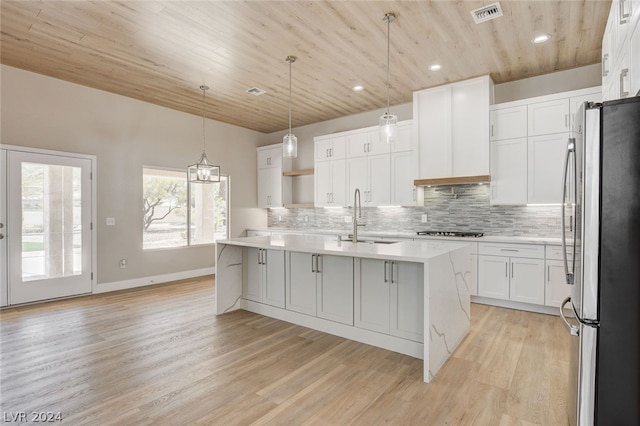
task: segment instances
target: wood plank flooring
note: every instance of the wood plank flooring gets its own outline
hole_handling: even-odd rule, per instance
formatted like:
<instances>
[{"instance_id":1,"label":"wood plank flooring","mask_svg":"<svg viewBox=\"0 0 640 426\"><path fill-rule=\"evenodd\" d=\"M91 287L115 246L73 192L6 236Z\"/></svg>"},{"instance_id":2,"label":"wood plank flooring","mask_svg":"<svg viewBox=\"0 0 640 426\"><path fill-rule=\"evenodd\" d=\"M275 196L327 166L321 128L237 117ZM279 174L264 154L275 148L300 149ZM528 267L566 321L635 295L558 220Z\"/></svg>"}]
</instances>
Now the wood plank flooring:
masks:
<instances>
[{"instance_id":1,"label":"wood plank flooring","mask_svg":"<svg viewBox=\"0 0 640 426\"><path fill-rule=\"evenodd\" d=\"M214 279L210 277L145 288L6 309L0 312L0 409L7 413L42 411L61 412L63 425L163 425L328 424L479 425L566 425L567 379L569 339L558 317L473 304L471 332L430 385L422 383L422 362L416 359L244 311L214 316Z\"/></svg>"}]
</instances>

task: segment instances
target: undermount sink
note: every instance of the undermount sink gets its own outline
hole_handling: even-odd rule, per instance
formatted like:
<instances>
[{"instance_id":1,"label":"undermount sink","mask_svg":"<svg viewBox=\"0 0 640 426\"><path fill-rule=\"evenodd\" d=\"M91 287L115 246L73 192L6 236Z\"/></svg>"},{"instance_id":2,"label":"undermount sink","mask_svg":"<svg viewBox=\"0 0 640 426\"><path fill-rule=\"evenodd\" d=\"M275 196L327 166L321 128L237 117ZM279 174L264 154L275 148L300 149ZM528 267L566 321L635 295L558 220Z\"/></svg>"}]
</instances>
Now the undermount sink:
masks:
<instances>
[{"instance_id":1,"label":"undermount sink","mask_svg":"<svg viewBox=\"0 0 640 426\"><path fill-rule=\"evenodd\" d=\"M384 240L362 240L360 239L356 241L357 243L378 244L392 244L396 243L396 241ZM347 238L349 239L341 239L341 241L346 242L354 242L353 239Z\"/></svg>"}]
</instances>

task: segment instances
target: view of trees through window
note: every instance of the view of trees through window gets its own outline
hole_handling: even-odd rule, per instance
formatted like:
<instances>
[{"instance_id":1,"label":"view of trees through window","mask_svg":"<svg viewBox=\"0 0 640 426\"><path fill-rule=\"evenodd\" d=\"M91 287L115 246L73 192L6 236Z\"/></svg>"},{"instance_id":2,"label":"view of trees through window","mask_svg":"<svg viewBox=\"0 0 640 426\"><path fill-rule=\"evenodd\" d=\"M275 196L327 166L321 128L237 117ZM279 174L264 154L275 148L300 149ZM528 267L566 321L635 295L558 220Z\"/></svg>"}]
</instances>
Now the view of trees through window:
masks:
<instances>
[{"instance_id":1,"label":"view of trees through window","mask_svg":"<svg viewBox=\"0 0 640 426\"><path fill-rule=\"evenodd\" d=\"M222 175L220 183L206 184L188 184L185 171L178 171L143 168L143 249L168 248L202 244L213 244L216 239L227 238L228 196L228 179Z\"/></svg>"}]
</instances>

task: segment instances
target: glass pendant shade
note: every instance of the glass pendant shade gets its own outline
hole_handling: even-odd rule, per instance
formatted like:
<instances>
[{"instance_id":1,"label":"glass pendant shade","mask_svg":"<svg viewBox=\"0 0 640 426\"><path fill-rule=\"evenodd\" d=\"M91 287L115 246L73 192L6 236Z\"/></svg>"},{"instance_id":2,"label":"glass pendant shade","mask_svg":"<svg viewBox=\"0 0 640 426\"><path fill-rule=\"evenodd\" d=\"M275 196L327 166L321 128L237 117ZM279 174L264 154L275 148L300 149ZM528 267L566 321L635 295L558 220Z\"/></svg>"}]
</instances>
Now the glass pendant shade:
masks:
<instances>
[{"instance_id":1,"label":"glass pendant shade","mask_svg":"<svg viewBox=\"0 0 640 426\"><path fill-rule=\"evenodd\" d=\"M285 60L289 65L289 96L288 105L289 109L288 120L288 133L283 137L283 141L282 154L284 158L297 158L297 137L292 133L291 128L291 80L291 66L294 61L295 63L296 57L289 54Z\"/></svg>"},{"instance_id":2,"label":"glass pendant shade","mask_svg":"<svg viewBox=\"0 0 640 426\"><path fill-rule=\"evenodd\" d=\"M215 183L220 182L220 167L210 163L204 151L198 162L188 167L188 181L191 183Z\"/></svg>"},{"instance_id":3,"label":"glass pendant shade","mask_svg":"<svg viewBox=\"0 0 640 426\"><path fill-rule=\"evenodd\" d=\"M380 134L380 140L391 144L395 139L397 131L397 116L393 113L389 112L390 96L390 25L395 19L395 13L389 12L383 17L383 21L387 24L387 66L387 80L386 84L387 96L387 106L386 111L380 118L379 124Z\"/></svg>"},{"instance_id":4,"label":"glass pendant shade","mask_svg":"<svg viewBox=\"0 0 640 426\"><path fill-rule=\"evenodd\" d=\"M215 183L220 182L220 166L212 164L207 158L205 150L205 102L205 93L209 88L203 85L204 86L199 86L203 93L203 103L202 132L203 140L202 144L203 150L202 154L198 162L189 166L187 171L188 183Z\"/></svg>"},{"instance_id":5,"label":"glass pendant shade","mask_svg":"<svg viewBox=\"0 0 640 426\"><path fill-rule=\"evenodd\" d=\"M283 158L293 158L297 157L297 138L293 133L289 133L283 137Z\"/></svg>"},{"instance_id":6,"label":"glass pendant shade","mask_svg":"<svg viewBox=\"0 0 640 426\"><path fill-rule=\"evenodd\" d=\"M380 125L380 140L388 143L392 143L395 139L397 132L397 117L394 113L386 112L380 118L379 127Z\"/></svg>"}]
</instances>

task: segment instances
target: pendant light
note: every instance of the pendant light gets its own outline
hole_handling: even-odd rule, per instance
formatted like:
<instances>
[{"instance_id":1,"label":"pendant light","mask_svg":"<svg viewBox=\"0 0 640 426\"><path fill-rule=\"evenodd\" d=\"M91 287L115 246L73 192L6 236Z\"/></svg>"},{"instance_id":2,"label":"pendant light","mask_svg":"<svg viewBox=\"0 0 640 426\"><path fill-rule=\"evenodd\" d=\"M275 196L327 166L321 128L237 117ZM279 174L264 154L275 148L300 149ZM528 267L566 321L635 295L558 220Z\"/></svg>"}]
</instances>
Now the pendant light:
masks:
<instances>
[{"instance_id":1,"label":"pendant light","mask_svg":"<svg viewBox=\"0 0 640 426\"><path fill-rule=\"evenodd\" d=\"M188 166L188 182L193 183L213 183L220 182L220 167L216 165L211 164L208 159L205 152L205 94L209 87L203 84L200 88L203 94L203 125L202 129L203 135L203 151L198 163Z\"/></svg>"},{"instance_id":2,"label":"pendant light","mask_svg":"<svg viewBox=\"0 0 640 426\"><path fill-rule=\"evenodd\" d=\"M387 106L386 111L380 118L380 140L390 144L395 138L397 130L397 116L389 111L390 95L390 23L396 19L394 12L390 12L385 14L382 20L388 25L387 62Z\"/></svg>"},{"instance_id":3,"label":"pendant light","mask_svg":"<svg viewBox=\"0 0 640 426\"><path fill-rule=\"evenodd\" d=\"M296 61L296 57L289 55L285 60L285 62L289 63L289 122L288 133L284 136L283 141L283 149L282 153L284 158L293 158L297 157L297 137L292 133L291 128L291 67L292 63Z\"/></svg>"}]
</instances>

